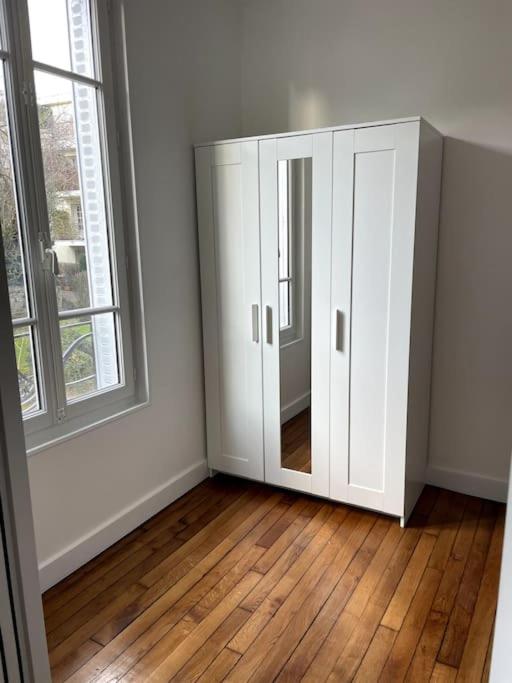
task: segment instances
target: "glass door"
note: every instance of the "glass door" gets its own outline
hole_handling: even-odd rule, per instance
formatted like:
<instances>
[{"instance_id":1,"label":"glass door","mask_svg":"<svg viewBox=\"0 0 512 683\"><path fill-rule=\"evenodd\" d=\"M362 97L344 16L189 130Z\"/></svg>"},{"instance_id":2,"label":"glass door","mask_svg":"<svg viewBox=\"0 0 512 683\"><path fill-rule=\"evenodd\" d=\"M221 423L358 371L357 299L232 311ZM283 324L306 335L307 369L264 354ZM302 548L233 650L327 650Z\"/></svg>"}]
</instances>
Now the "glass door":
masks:
<instances>
[{"instance_id":1,"label":"glass door","mask_svg":"<svg viewBox=\"0 0 512 683\"><path fill-rule=\"evenodd\" d=\"M263 347L265 439L265 479L270 483L327 496L329 492L329 370L328 355L330 335L329 312L330 303L331 171L332 134L327 133L279 138L260 142L260 191L262 247L262 303L264 307L264 342Z\"/></svg>"}]
</instances>

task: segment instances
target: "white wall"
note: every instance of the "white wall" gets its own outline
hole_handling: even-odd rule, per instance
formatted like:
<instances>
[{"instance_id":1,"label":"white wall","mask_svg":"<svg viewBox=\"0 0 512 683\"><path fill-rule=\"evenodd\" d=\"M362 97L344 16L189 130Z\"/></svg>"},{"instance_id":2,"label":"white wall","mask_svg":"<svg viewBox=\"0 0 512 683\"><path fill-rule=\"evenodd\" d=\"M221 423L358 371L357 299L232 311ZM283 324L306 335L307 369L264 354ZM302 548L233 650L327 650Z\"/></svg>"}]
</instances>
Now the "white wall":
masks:
<instances>
[{"instance_id":1,"label":"white wall","mask_svg":"<svg viewBox=\"0 0 512 683\"><path fill-rule=\"evenodd\" d=\"M512 43L510 36L512 5L509 0L386 0L245 0L242 75L243 133L247 135L422 114L446 136L445 144L436 315L430 463L432 478L477 493L504 495L511 441L512 369L512 257Z\"/></svg>"},{"instance_id":2,"label":"white wall","mask_svg":"<svg viewBox=\"0 0 512 683\"><path fill-rule=\"evenodd\" d=\"M203 384L192 143L202 139L237 135L240 131L239 0L218 0L214 2L155 0L126 0L127 39L137 192L148 344L151 406L123 419L30 457L29 468L39 561L43 568L43 583L47 585L114 540L112 536L136 525L141 515L164 505L168 498L205 476L205 442L203 430ZM192 467L187 477L181 475Z\"/></svg>"}]
</instances>

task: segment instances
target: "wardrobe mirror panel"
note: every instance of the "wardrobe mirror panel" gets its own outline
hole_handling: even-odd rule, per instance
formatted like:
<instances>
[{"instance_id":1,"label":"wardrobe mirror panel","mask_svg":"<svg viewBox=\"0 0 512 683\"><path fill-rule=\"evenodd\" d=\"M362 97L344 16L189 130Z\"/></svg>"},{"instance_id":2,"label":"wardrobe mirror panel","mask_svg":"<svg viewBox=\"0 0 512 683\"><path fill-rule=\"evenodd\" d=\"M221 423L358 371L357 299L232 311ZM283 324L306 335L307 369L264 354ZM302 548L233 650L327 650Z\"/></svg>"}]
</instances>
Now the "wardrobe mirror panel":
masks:
<instances>
[{"instance_id":1,"label":"wardrobe mirror panel","mask_svg":"<svg viewBox=\"0 0 512 683\"><path fill-rule=\"evenodd\" d=\"M303 158L278 161L278 269L280 344L280 399L281 421L281 467L311 474L311 262L312 200L312 158Z\"/></svg>"}]
</instances>

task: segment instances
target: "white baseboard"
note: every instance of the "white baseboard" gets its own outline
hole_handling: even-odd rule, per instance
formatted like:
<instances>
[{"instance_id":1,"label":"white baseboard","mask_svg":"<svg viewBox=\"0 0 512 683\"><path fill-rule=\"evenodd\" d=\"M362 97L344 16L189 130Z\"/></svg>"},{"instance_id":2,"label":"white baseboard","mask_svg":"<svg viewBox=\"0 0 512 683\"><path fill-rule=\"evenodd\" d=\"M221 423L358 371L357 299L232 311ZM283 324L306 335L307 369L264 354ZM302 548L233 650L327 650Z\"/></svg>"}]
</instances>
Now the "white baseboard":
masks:
<instances>
[{"instance_id":1,"label":"white baseboard","mask_svg":"<svg viewBox=\"0 0 512 683\"><path fill-rule=\"evenodd\" d=\"M39 577L42 592L46 590L64 578L124 536L195 486L208 477L208 468L205 460L200 460L132 504L63 550L43 562L39 566Z\"/></svg>"},{"instance_id":2,"label":"white baseboard","mask_svg":"<svg viewBox=\"0 0 512 683\"><path fill-rule=\"evenodd\" d=\"M283 424L305 409L310 406L311 400L311 395L309 391L298 398L284 406L281 411L281 424Z\"/></svg>"},{"instance_id":3,"label":"white baseboard","mask_svg":"<svg viewBox=\"0 0 512 683\"><path fill-rule=\"evenodd\" d=\"M508 483L507 479L502 479L494 478L474 473L465 472L431 465L427 465L426 477L427 483L443 488L465 494L501 502L506 502L508 490Z\"/></svg>"}]
</instances>

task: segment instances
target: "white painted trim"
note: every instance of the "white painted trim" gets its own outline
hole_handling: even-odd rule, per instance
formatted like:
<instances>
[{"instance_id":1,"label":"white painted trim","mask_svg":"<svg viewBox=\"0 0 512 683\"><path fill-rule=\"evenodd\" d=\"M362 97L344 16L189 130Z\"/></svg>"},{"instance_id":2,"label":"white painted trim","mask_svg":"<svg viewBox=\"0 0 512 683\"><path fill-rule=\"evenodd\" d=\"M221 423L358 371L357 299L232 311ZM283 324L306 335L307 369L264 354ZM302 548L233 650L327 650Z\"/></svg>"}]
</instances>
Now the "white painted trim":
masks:
<instances>
[{"instance_id":1,"label":"white painted trim","mask_svg":"<svg viewBox=\"0 0 512 683\"><path fill-rule=\"evenodd\" d=\"M281 424L283 424L298 414L311 405L311 393L308 391L294 400L282 407L281 412Z\"/></svg>"},{"instance_id":2,"label":"white painted trim","mask_svg":"<svg viewBox=\"0 0 512 683\"><path fill-rule=\"evenodd\" d=\"M340 125L314 129L307 129L299 131L291 131L244 137L197 143L193 146L196 148L207 146L233 144L248 141L257 140L280 139L290 137L297 137L322 133L371 127L372 128L379 126L422 121L424 121L434 130L435 128L420 116L412 116L403 118Z\"/></svg>"},{"instance_id":3,"label":"white painted trim","mask_svg":"<svg viewBox=\"0 0 512 683\"><path fill-rule=\"evenodd\" d=\"M119 540L124 536L208 477L208 469L206 460L200 460L149 493L79 539L68 547L39 564L39 577L42 592L46 590L61 580Z\"/></svg>"},{"instance_id":4,"label":"white painted trim","mask_svg":"<svg viewBox=\"0 0 512 683\"><path fill-rule=\"evenodd\" d=\"M475 496L500 502L506 502L507 498L508 483L507 479L500 479L479 474L446 468L428 464L426 474L426 480L429 484L468 495Z\"/></svg>"}]
</instances>

